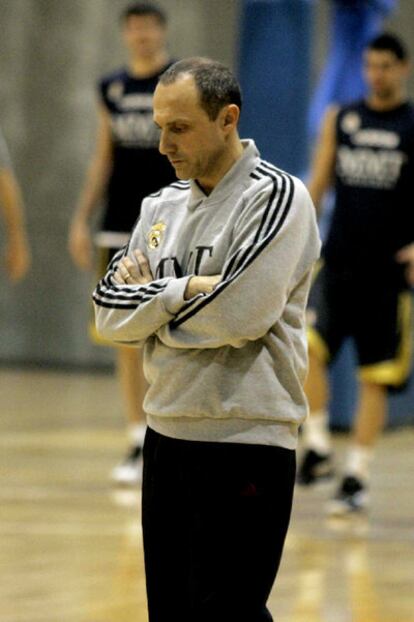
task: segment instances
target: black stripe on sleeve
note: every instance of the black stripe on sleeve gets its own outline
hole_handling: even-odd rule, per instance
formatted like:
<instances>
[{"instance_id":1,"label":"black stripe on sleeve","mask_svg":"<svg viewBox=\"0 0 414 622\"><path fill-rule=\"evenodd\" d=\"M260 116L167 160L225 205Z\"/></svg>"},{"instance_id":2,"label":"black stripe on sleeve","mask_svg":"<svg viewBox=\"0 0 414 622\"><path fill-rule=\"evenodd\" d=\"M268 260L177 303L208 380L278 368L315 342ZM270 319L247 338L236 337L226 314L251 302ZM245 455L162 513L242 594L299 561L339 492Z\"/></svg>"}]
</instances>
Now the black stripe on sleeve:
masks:
<instances>
[{"instance_id":1,"label":"black stripe on sleeve","mask_svg":"<svg viewBox=\"0 0 414 622\"><path fill-rule=\"evenodd\" d=\"M272 179L273 183L273 188L266 208L259 228L256 234L254 241L256 245L261 238L263 229L264 229L266 221L270 211L278 189L276 176L267 175ZM279 204L283 199L284 189L282 185L282 192L279 198ZM264 172L258 166L257 169L260 172Z\"/></svg>"},{"instance_id":2,"label":"black stripe on sleeve","mask_svg":"<svg viewBox=\"0 0 414 622\"><path fill-rule=\"evenodd\" d=\"M274 200L274 195L273 191L262 222L263 224L266 220L267 216L270 215L268 226L266 232L262 237L262 239L266 239L271 232L271 228L275 225L285 196L286 184L285 178L283 179L282 188L279 198L273 210L270 213L270 207ZM257 244L259 240L256 241L257 235L253 244L249 247L244 254L243 258L238 262L238 264L233 272L232 278L236 276L241 272L243 268L244 260L248 258L248 255L254 248ZM276 183L275 177L267 173L266 173L272 180L275 185ZM293 183L292 185L292 192L293 190Z\"/></svg>"},{"instance_id":3,"label":"black stripe on sleeve","mask_svg":"<svg viewBox=\"0 0 414 622\"><path fill-rule=\"evenodd\" d=\"M115 309L122 310L136 310L140 304L134 303L125 302L121 304L120 302L112 302L105 297L99 298L93 293L93 299L98 306L102 307ZM143 295L140 301L140 303L146 302L152 300L154 296L147 295Z\"/></svg>"},{"instance_id":4,"label":"black stripe on sleeve","mask_svg":"<svg viewBox=\"0 0 414 622\"><path fill-rule=\"evenodd\" d=\"M288 173L276 167L268 162L264 160L261 160L260 165L270 171L274 173L280 174L284 174L288 176Z\"/></svg>"},{"instance_id":5,"label":"black stripe on sleeve","mask_svg":"<svg viewBox=\"0 0 414 622\"><path fill-rule=\"evenodd\" d=\"M229 263L223 275L223 280L226 280L229 276L230 275L234 265L239 256L243 249L238 249L234 254Z\"/></svg>"},{"instance_id":6,"label":"black stripe on sleeve","mask_svg":"<svg viewBox=\"0 0 414 622\"><path fill-rule=\"evenodd\" d=\"M109 288L100 283L95 290L97 294L117 300L126 300L131 301L136 300L140 300L142 296L148 294L153 296L159 294L165 289L166 285L156 287L148 285L148 287L138 286L141 288L137 291L135 288L136 286L131 285L129 290L123 287L114 289L113 287Z\"/></svg>"},{"instance_id":7,"label":"black stripe on sleeve","mask_svg":"<svg viewBox=\"0 0 414 622\"><path fill-rule=\"evenodd\" d=\"M129 286L129 290L125 287L121 286L114 289L114 286L108 288L100 281L92 296L98 306L104 306L112 308L125 309L136 309L141 303L152 299L166 288L168 283L162 284L150 283L147 287L140 286L139 291L130 291L136 286Z\"/></svg>"},{"instance_id":8,"label":"black stripe on sleeve","mask_svg":"<svg viewBox=\"0 0 414 622\"><path fill-rule=\"evenodd\" d=\"M246 249L242 257L235 268L234 273L238 271L242 266L246 257L263 236L262 233L267 220L270 214L268 225L264 236L269 235L272 226L276 220L284 199L286 191L286 181L284 176L282 176L282 184L278 200L273 211L271 209L274 202L277 189L277 176L271 174L266 171L261 170L259 165L256 169L262 174L270 178L273 184L273 189L270 197L259 228L252 245Z\"/></svg>"},{"instance_id":9,"label":"black stripe on sleeve","mask_svg":"<svg viewBox=\"0 0 414 622\"><path fill-rule=\"evenodd\" d=\"M99 282L98 287L105 288L109 290L114 292L116 295L124 293L127 297L132 298L136 295L136 296L140 295L140 292L144 290L156 294L165 289L166 283L151 282L145 285L133 284L129 285L113 284L111 280L105 277L104 279ZM137 291L137 287L139 288Z\"/></svg>"}]
</instances>

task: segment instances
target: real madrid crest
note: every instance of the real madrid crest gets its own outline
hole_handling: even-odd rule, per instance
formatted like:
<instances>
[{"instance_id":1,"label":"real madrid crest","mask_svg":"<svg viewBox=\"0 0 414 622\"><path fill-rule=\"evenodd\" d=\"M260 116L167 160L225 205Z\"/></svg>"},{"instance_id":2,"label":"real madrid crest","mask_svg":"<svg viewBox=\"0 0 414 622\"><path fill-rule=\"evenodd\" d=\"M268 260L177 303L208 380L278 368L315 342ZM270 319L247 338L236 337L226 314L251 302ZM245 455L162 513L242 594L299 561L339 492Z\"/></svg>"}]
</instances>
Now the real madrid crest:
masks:
<instances>
[{"instance_id":1,"label":"real madrid crest","mask_svg":"<svg viewBox=\"0 0 414 622\"><path fill-rule=\"evenodd\" d=\"M153 250L158 248L162 241L164 233L166 226L164 223L160 222L152 226L150 231L147 236L147 242L149 249Z\"/></svg>"}]
</instances>

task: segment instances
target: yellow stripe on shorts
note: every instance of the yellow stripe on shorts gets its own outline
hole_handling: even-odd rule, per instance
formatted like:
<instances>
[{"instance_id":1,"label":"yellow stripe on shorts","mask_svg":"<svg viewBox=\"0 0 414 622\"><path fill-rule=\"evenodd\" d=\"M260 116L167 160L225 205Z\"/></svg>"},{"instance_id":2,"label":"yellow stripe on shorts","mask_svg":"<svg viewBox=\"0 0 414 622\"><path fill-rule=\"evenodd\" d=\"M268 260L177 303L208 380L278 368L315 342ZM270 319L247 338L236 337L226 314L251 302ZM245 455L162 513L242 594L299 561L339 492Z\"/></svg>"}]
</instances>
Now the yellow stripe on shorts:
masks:
<instances>
[{"instance_id":1,"label":"yellow stripe on shorts","mask_svg":"<svg viewBox=\"0 0 414 622\"><path fill-rule=\"evenodd\" d=\"M380 363L359 367L359 376L360 380L377 384L393 386L398 386L404 383L407 379L409 375L411 367L412 349L412 297L410 292L404 292L399 296L398 305L398 324L401 336L400 344L396 358L388 361L384 361Z\"/></svg>"}]
</instances>

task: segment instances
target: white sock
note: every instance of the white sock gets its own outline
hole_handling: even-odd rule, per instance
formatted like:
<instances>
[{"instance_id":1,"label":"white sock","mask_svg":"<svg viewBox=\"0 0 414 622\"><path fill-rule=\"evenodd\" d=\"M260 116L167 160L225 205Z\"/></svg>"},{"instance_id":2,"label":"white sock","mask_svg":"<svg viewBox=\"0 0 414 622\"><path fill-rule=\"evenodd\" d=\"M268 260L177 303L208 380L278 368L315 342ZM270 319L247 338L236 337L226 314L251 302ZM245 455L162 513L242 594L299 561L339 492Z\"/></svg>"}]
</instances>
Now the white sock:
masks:
<instances>
[{"instance_id":1,"label":"white sock","mask_svg":"<svg viewBox=\"0 0 414 622\"><path fill-rule=\"evenodd\" d=\"M304 446L309 449L312 449L318 453L324 455L328 455L331 451L331 442L328 424L328 414L326 410L312 411L303 425L303 436Z\"/></svg>"},{"instance_id":2,"label":"white sock","mask_svg":"<svg viewBox=\"0 0 414 622\"><path fill-rule=\"evenodd\" d=\"M132 424L128 426L128 436L132 445L142 447L144 442L145 435L146 429L146 424Z\"/></svg>"},{"instance_id":3,"label":"white sock","mask_svg":"<svg viewBox=\"0 0 414 622\"><path fill-rule=\"evenodd\" d=\"M364 482L368 481L370 473L369 472L374 453L373 447L368 446L358 445L354 445L348 450L344 471L346 475L351 475L363 480Z\"/></svg>"}]
</instances>

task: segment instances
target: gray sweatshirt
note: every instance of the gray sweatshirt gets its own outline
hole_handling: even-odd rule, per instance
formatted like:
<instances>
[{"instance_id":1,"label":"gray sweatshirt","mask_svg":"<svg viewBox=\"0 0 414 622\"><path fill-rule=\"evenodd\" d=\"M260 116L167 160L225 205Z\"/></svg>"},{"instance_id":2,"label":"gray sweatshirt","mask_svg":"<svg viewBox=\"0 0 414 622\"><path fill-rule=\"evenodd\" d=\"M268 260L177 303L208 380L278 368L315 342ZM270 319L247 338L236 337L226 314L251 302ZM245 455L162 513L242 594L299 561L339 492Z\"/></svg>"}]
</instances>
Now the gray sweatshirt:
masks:
<instances>
[{"instance_id":1,"label":"gray sweatshirt","mask_svg":"<svg viewBox=\"0 0 414 622\"><path fill-rule=\"evenodd\" d=\"M307 407L303 386L307 365L307 349L305 333L305 311L313 265L319 254L320 243L312 200L302 182L262 160L252 140L243 141L244 153L208 197L194 181L179 181L144 199L140 218L134 229L128 246L117 254L93 294L98 332L116 343L144 346L144 371L150 386L144 402L148 425L156 431L167 436L189 440L237 442L280 446L292 449L296 447L298 426L306 417ZM118 285L113 278L119 258L139 248L148 256L154 280L147 285ZM184 292L190 276L223 274L222 281L211 294L199 295L188 301L184 300Z\"/></svg>"}]
</instances>

